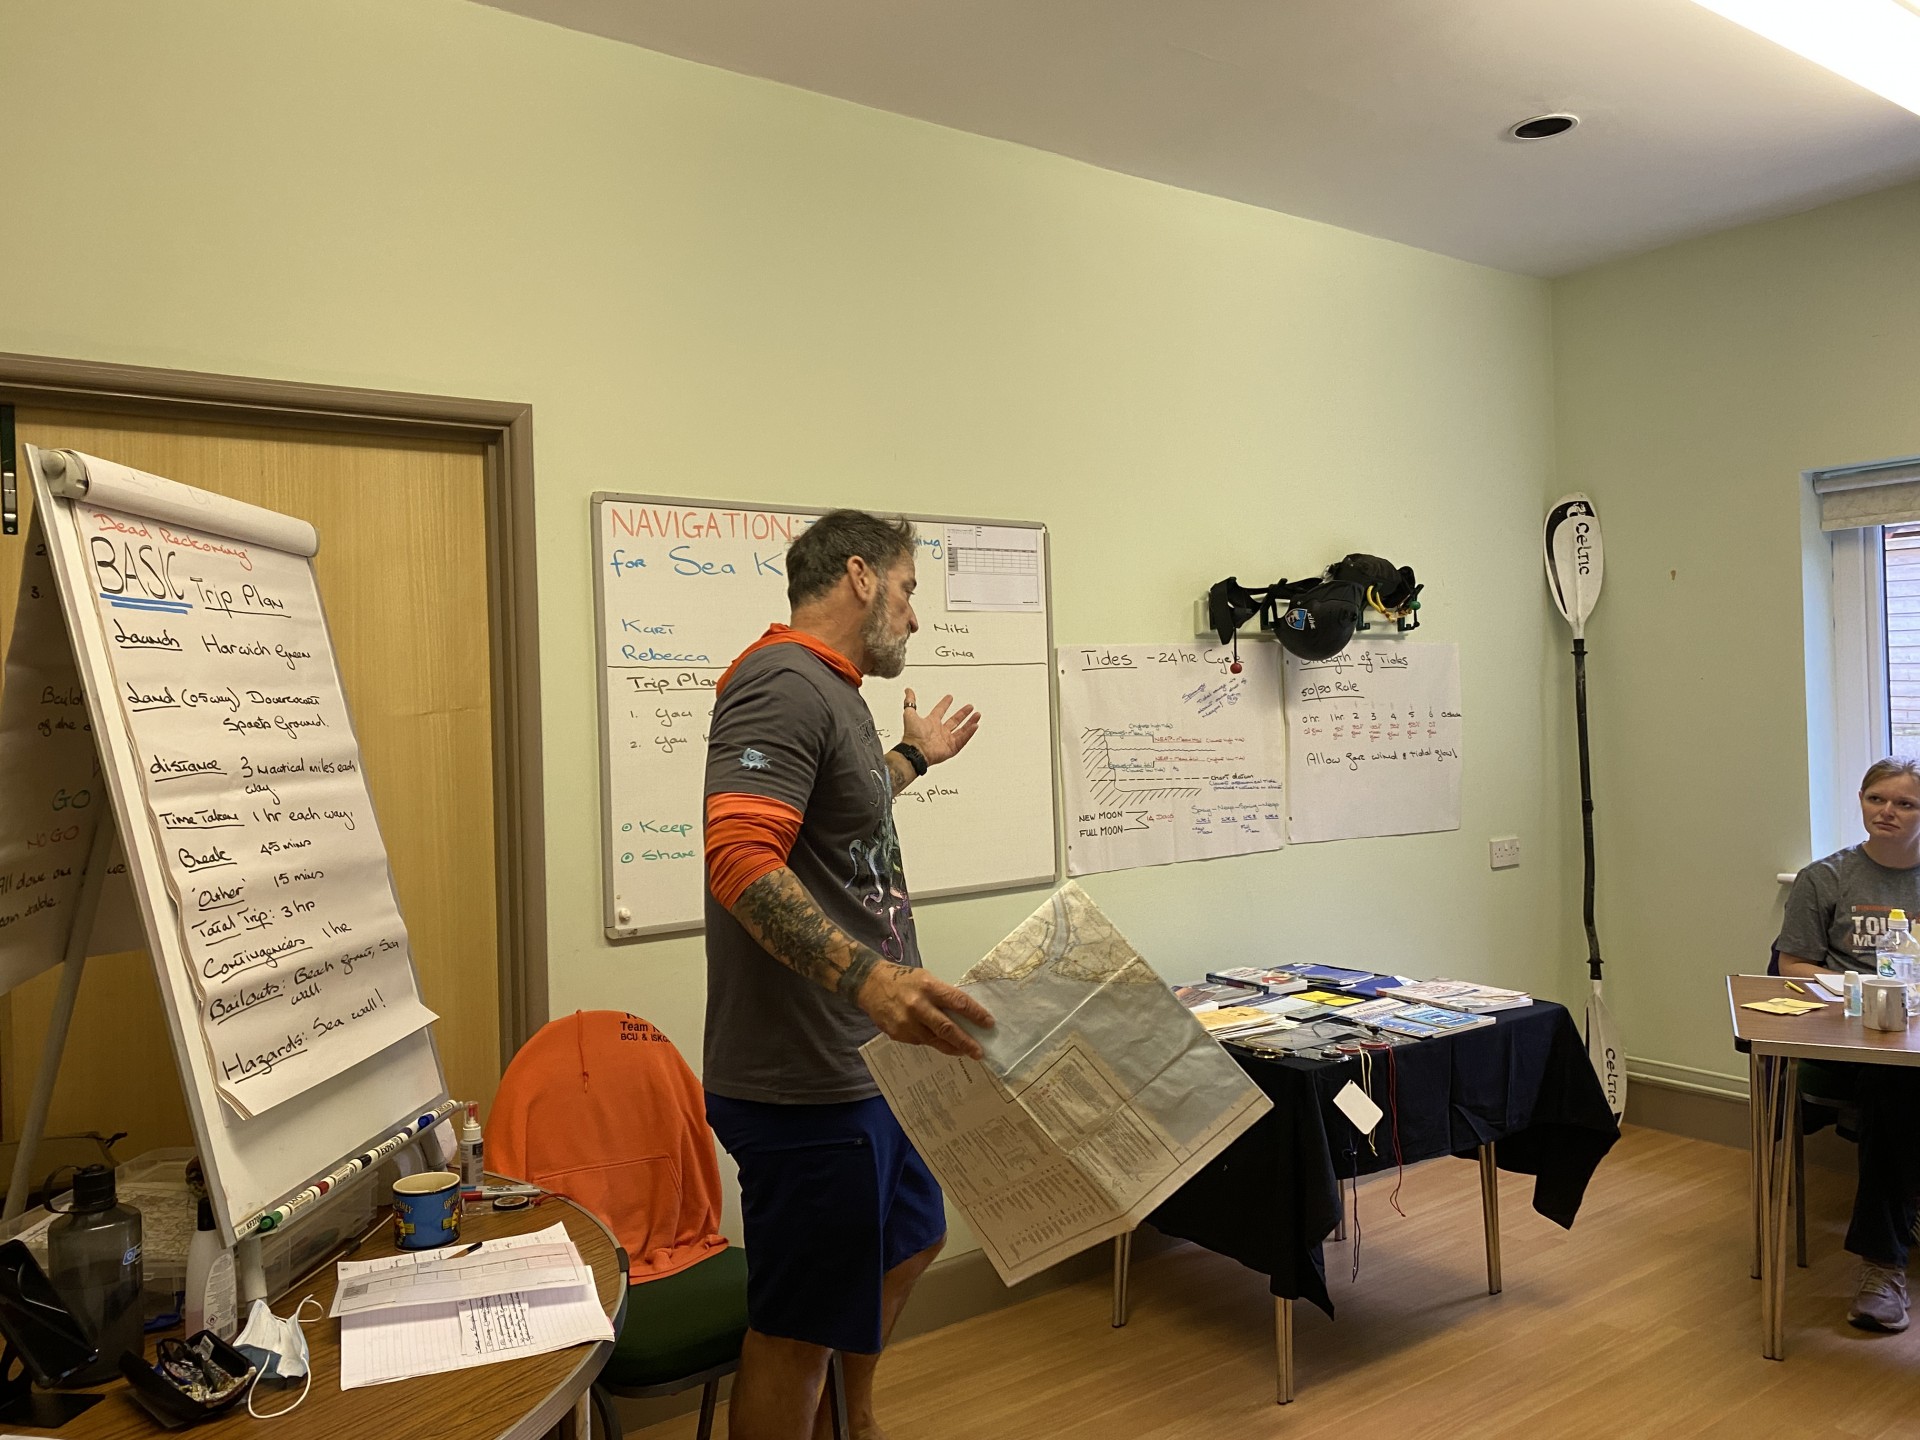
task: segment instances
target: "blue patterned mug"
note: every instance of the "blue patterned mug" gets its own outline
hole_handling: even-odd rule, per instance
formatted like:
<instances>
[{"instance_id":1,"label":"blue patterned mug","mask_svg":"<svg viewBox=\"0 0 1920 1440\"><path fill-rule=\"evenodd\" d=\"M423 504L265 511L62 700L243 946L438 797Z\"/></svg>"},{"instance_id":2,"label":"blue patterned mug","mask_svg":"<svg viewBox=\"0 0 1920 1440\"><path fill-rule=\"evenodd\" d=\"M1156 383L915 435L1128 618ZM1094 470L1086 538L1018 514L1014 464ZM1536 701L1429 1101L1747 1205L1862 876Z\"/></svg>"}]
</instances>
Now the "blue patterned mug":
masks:
<instances>
[{"instance_id":1,"label":"blue patterned mug","mask_svg":"<svg viewBox=\"0 0 1920 1440\"><path fill-rule=\"evenodd\" d=\"M438 1247L459 1239L462 1212L460 1175L449 1171L431 1171L402 1177L394 1182L392 1199L396 1225L396 1243L400 1248L413 1250Z\"/></svg>"}]
</instances>

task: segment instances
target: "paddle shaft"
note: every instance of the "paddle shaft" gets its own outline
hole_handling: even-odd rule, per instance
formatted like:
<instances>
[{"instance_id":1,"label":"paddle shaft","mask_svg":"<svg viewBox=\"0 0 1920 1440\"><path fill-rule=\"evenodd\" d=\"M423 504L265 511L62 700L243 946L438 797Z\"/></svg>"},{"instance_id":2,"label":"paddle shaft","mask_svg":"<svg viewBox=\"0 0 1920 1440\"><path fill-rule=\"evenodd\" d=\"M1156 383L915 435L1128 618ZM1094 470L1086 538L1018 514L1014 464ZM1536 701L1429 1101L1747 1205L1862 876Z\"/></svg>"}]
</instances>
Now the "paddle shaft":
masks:
<instances>
[{"instance_id":1,"label":"paddle shaft","mask_svg":"<svg viewBox=\"0 0 1920 1440\"><path fill-rule=\"evenodd\" d=\"M1595 921L1595 852L1593 826L1594 805L1592 797L1586 692L1585 641L1577 635L1573 642L1577 727L1583 830L1584 868L1583 918L1589 949L1590 978L1598 983L1602 976L1602 962Z\"/></svg>"}]
</instances>

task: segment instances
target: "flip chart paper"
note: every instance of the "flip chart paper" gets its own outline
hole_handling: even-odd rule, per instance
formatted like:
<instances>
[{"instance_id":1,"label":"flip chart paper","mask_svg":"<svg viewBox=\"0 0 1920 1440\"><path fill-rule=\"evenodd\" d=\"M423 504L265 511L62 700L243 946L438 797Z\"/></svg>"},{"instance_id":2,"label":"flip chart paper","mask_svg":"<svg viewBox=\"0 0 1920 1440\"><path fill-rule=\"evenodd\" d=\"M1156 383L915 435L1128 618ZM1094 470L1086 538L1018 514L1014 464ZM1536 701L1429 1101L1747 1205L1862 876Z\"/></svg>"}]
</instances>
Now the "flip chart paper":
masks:
<instances>
[{"instance_id":1,"label":"flip chart paper","mask_svg":"<svg viewBox=\"0 0 1920 1440\"><path fill-rule=\"evenodd\" d=\"M90 721L55 589L40 518L36 512L29 526L17 609L0 694L0 793L13 801L0 819L0 991L9 990L60 961L65 948L98 817L106 808Z\"/></svg>"},{"instance_id":2,"label":"flip chart paper","mask_svg":"<svg viewBox=\"0 0 1920 1440\"><path fill-rule=\"evenodd\" d=\"M1280 849L1285 839L1285 742L1275 645L1242 646L1240 675L1231 673L1232 652L1224 647L1177 645L1062 647L1057 652L1063 757L1069 825L1069 871L1074 875Z\"/></svg>"},{"instance_id":3,"label":"flip chart paper","mask_svg":"<svg viewBox=\"0 0 1920 1440\"><path fill-rule=\"evenodd\" d=\"M1460 823L1460 776L1463 724L1457 644L1415 644L1404 640L1358 638L1336 656L1316 662L1284 657L1284 690L1288 737L1289 838L1295 843L1457 829Z\"/></svg>"},{"instance_id":4,"label":"flip chart paper","mask_svg":"<svg viewBox=\"0 0 1920 1440\"><path fill-rule=\"evenodd\" d=\"M123 714L142 770L147 807L178 913L199 1005L198 1019L221 1096L241 1116L257 1115L381 1051L434 1019L417 995L410 958L309 560L261 545L82 503L74 506Z\"/></svg>"}]
</instances>

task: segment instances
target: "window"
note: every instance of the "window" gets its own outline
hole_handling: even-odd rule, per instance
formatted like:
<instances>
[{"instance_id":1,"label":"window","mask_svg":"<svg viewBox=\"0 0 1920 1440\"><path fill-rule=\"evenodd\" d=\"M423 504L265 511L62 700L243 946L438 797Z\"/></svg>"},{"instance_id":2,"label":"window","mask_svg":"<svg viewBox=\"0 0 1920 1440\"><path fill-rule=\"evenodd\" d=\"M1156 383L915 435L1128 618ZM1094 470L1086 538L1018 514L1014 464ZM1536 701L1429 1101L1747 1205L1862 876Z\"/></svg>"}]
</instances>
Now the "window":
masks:
<instances>
[{"instance_id":1,"label":"window","mask_svg":"<svg viewBox=\"0 0 1920 1440\"><path fill-rule=\"evenodd\" d=\"M1881 526L1885 667L1890 754L1920 755L1920 523Z\"/></svg>"},{"instance_id":2,"label":"window","mask_svg":"<svg viewBox=\"0 0 1920 1440\"><path fill-rule=\"evenodd\" d=\"M1891 753L1920 756L1920 462L1911 459L1809 474L1812 504L1805 536L1809 580L1806 611L1809 747L1814 855L1827 853L1858 838L1857 788L1860 775L1872 761ZM1821 572L1829 578L1823 595L1812 579Z\"/></svg>"}]
</instances>

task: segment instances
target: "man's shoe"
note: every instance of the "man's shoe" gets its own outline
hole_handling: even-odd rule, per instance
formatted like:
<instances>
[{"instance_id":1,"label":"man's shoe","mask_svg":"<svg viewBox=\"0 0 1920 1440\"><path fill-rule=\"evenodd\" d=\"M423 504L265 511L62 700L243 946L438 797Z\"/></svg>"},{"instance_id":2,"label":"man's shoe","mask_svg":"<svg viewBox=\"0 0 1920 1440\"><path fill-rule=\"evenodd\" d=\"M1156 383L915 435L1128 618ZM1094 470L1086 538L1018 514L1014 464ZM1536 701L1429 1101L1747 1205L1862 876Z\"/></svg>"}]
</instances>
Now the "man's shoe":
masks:
<instances>
[{"instance_id":1,"label":"man's shoe","mask_svg":"<svg viewBox=\"0 0 1920 1440\"><path fill-rule=\"evenodd\" d=\"M1863 1329L1897 1333L1905 1330L1909 1323L1909 1305L1906 1275L1900 1270L1864 1261L1858 1291L1848 1314L1849 1323Z\"/></svg>"}]
</instances>

